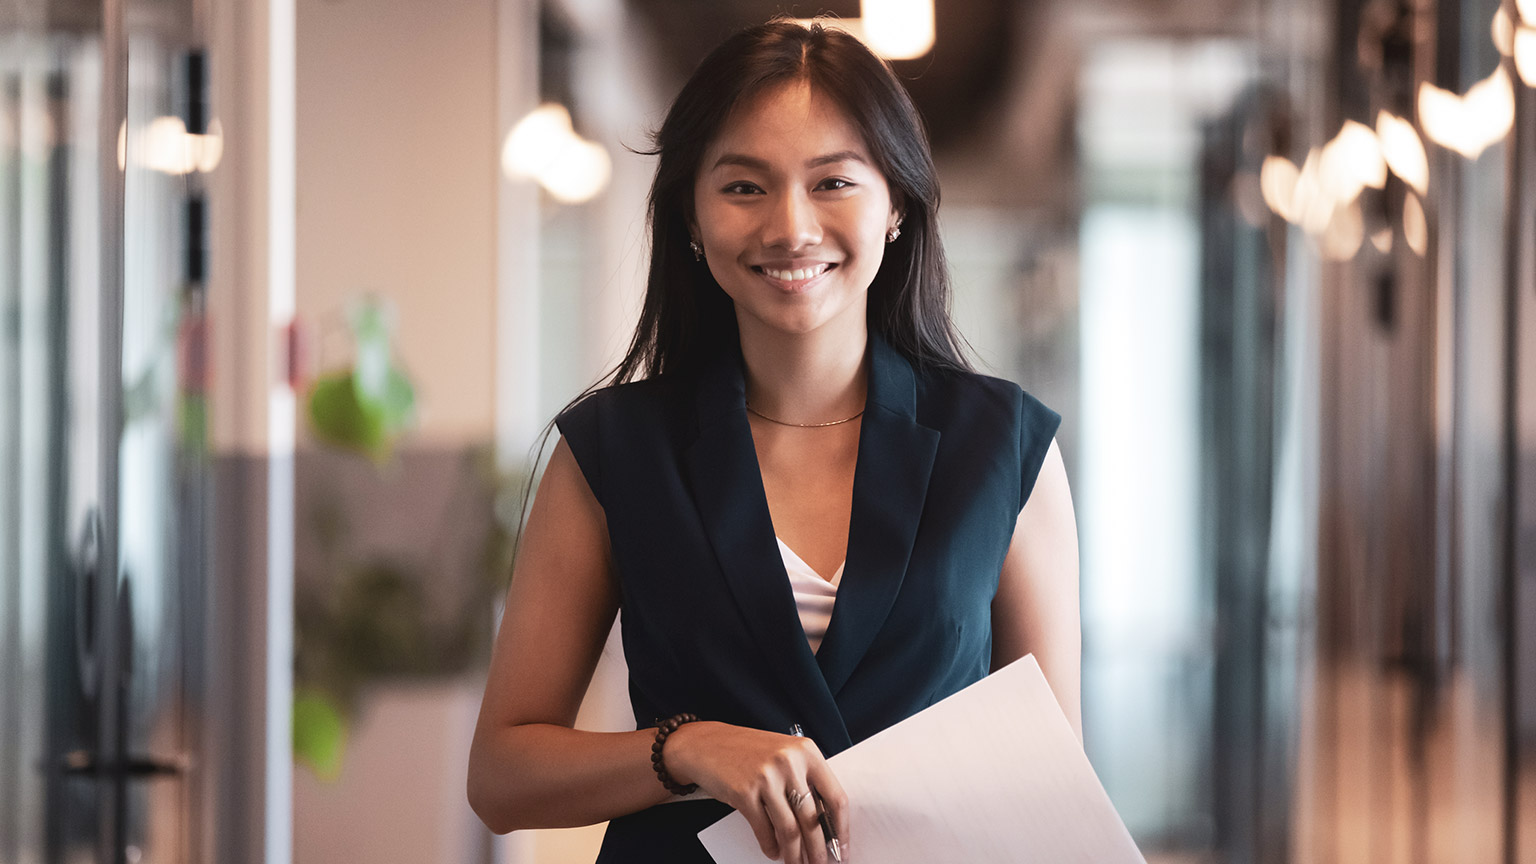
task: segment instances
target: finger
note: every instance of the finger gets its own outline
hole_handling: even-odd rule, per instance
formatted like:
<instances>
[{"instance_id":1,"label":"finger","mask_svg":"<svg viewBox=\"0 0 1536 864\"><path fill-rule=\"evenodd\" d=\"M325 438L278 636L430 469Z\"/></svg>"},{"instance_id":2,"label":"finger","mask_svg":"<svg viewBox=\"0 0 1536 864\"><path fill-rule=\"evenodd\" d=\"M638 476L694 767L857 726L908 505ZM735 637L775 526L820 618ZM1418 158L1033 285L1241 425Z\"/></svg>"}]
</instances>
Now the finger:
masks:
<instances>
[{"instance_id":1,"label":"finger","mask_svg":"<svg viewBox=\"0 0 1536 864\"><path fill-rule=\"evenodd\" d=\"M743 808L739 811L748 821L765 857L769 859L777 859L779 855L779 846L775 833L774 827L766 811L760 807L754 808L749 806Z\"/></svg>"},{"instance_id":2,"label":"finger","mask_svg":"<svg viewBox=\"0 0 1536 864\"><path fill-rule=\"evenodd\" d=\"M763 806L774 826L774 833L777 840L784 864L807 864L804 854L800 825L796 816L790 809L783 790L784 786L766 786L762 798Z\"/></svg>"},{"instance_id":3,"label":"finger","mask_svg":"<svg viewBox=\"0 0 1536 864\"><path fill-rule=\"evenodd\" d=\"M847 845L851 839L851 807L846 793L830 767L823 758L814 761L808 766L807 777L809 784L821 797L840 845Z\"/></svg>"},{"instance_id":4,"label":"finger","mask_svg":"<svg viewBox=\"0 0 1536 864\"><path fill-rule=\"evenodd\" d=\"M809 789L808 784L799 789L806 794L796 807L792 808L799 825L802 838L803 854L809 864L826 864L828 857L826 837L821 825L814 794Z\"/></svg>"}]
</instances>

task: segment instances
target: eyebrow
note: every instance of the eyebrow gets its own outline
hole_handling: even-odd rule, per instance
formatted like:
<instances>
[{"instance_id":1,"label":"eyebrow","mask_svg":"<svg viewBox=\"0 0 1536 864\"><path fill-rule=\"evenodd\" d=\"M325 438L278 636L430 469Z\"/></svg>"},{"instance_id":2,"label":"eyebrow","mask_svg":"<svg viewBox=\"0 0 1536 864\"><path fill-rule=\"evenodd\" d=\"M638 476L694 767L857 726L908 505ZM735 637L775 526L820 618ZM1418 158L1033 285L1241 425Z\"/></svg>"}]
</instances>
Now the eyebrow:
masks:
<instances>
[{"instance_id":1,"label":"eyebrow","mask_svg":"<svg viewBox=\"0 0 1536 864\"><path fill-rule=\"evenodd\" d=\"M712 169L728 165L735 165L766 172L770 170L770 165L766 160L738 153L725 153L717 160ZM814 168L845 161L852 161L867 165L869 161L860 154L851 150L842 150L812 158L805 163L806 168Z\"/></svg>"}]
</instances>

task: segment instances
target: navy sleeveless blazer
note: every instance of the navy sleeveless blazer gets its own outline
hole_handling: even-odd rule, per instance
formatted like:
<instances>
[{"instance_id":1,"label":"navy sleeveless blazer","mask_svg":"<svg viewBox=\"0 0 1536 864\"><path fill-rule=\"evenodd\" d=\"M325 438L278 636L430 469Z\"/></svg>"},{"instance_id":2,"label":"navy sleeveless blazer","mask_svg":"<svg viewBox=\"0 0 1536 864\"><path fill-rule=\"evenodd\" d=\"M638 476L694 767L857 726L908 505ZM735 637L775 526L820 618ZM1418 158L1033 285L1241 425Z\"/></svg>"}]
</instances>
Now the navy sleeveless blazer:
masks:
<instances>
[{"instance_id":1,"label":"navy sleeveless blazer","mask_svg":"<svg viewBox=\"0 0 1536 864\"><path fill-rule=\"evenodd\" d=\"M977 374L915 368L876 333L870 332L868 393L859 440L845 571L827 633L817 654L808 646L776 541L748 421L739 348L731 350L697 376L656 378L598 390L560 415L556 423L606 516L615 577L620 587L622 634L637 729L685 710L706 719L781 732L798 723L829 757L986 676L991 660L991 602L1019 512L1032 488L1061 418L1013 383ZM665 804L611 821L597 864L710 864L696 833L730 811L724 804L708 801Z\"/></svg>"}]
</instances>

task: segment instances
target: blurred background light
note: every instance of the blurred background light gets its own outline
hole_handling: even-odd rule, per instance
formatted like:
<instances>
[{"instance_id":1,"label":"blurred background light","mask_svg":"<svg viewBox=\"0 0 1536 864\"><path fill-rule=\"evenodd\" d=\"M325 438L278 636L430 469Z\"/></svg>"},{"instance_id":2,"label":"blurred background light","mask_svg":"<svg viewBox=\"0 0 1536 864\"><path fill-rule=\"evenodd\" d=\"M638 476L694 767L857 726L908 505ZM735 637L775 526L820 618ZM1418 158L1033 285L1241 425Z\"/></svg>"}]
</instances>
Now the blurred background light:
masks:
<instances>
[{"instance_id":1,"label":"blurred background light","mask_svg":"<svg viewBox=\"0 0 1536 864\"><path fill-rule=\"evenodd\" d=\"M1275 213L1319 240L1321 253L1326 259L1340 261L1355 257L1366 238L1365 222L1359 196L1364 187L1381 188L1385 185L1387 166L1377 135L1364 125L1354 121L1347 121L1337 136L1321 148L1310 150L1300 170L1285 157L1274 155L1266 157L1260 169L1260 189L1265 204ZM1371 235L1371 242L1384 253L1391 249L1391 230L1386 229Z\"/></svg>"},{"instance_id":2,"label":"blurred background light","mask_svg":"<svg viewBox=\"0 0 1536 864\"><path fill-rule=\"evenodd\" d=\"M1419 94L1419 113L1426 135L1433 141L1469 159L1475 159L1489 146L1503 139L1512 126L1514 115L1513 85L1502 65L1487 78L1473 85L1463 97L1425 82L1421 83ZM1519 50L1519 35L1515 49Z\"/></svg>"},{"instance_id":3,"label":"blurred background light","mask_svg":"<svg viewBox=\"0 0 1536 864\"><path fill-rule=\"evenodd\" d=\"M1528 86L1536 87L1536 23L1529 25L1522 25L1515 33L1513 39L1513 54L1515 66L1520 79Z\"/></svg>"},{"instance_id":4,"label":"blurred background light","mask_svg":"<svg viewBox=\"0 0 1536 864\"><path fill-rule=\"evenodd\" d=\"M1383 110L1377 116L1376 133L1386 163L1395 174L1421 195L1426 193L1428 185L1428 163L1422 141L1412 124Z\"/></svg>"},{"instance_id":5,"label":"blurred background light","mask_svg":"<svg viewBox=\"0 0 1536 864\"><path fill-rule=\"evenodd\" d=\"M545 103L534 109L517 123L507 138L502 150L502 168L508 177L536 179L546 166L558 158L560 150L574 135L570 115L564 105Z\"/></svg>"},{"instance_id":6,"label":"blurred background light","mask_svg":"<svg viewBox=\"0 0 1536 864\"><path fill-rule=\"evenodd\" d=\"M126 122L119 127L117 153L119 169L126 169L130 151L135 165L170 175L179 176L198 171L206 173L215 169L221 160L223 152L223 133L221 123L216 119L211 122L207 134L193 134L188 132L181 118L174 116L160 116L152 120L144 127L136 130L130 148Z\"/></svg>"},{"instance_id":7,"label":"blurred background light","mask_svg":"<svg viewBox=\"0 0 1536 864\"><path fill-rule=\"evenodd\" d=\"M189 135L194 141L194 152L196 153L197 169L204 173L209 173L217 167L222 158L224 143L223 127L220 121L216 118L210 122L207 133L203 135Z\"/></svg>"},{"instance_id":8,"label":"blurred background light","mask_svg":"<svg viewBox=\"0 0 1536 864\"><path fill-rule=\"evenodd\" d=\"M936 37L935 10L932 0L862 0L860 18L798 18L793 20L808 27L815 23L845 31L866 44L871 51L886 60L904 60L922 57L932 50Z\"/></svg>"},{"instance_id":9,"label":"blurred background light","mask_svg":"<svg viewBox=\"0 0 1536 864\"><path fill-rule=\"evenodd\" d=\"M551 196L563 203L573 204L591 200L606 187L611 175L611 163L607 152L601 145L579 139L569 141L560 157L547 164L537 179Z\"/></svg>"},{"instance_id":10,"label":"blurred background light","mask_svg":"<svg viewBox=\"0 0 1536 864\"><path fill-rule=\"evenodd\" d=\"M1261 166L1260 177L1261 194L1268 207L1286 221L1296 224L1300 222L1300 216L1294 205L1296 190L1299 178L1299 170L1291 161L1282 156L1272 155L1265 158Z\"/></svg>"},{"instance_id":11,"label":"blurred background light","mask_svg":"<svg viewBox=\"0 0 1536 864\"><path fill-rule=\"evenodd\" d=\"M1511 56L1513 52L1514 34L1515 30L1513 22L1505 9L1501 7L1496 11L1491 23L1491 36L1493 44L1503 56Z\"/></svg>"},{"instance_id":12,"label":"blurred background light","mask_svg":"<svg viewBox=\"0 0 1536 864\"><path fill-rule=\"evenodd\" d=\"M1335 201L1342 203L1355 199L1366 186L1379 189L1385 185L1387 168L1377 136L1371 129L1356 121L1346 120L1337 135L1323 147L1320 158L1320 171L1329 196Z\"/></svg>"},{"instance_id":13,"label":"blurred background light","mask_svg":"<svg viewBox=\"0 0 1536 864\"><path fill-rule=\"evenodd\" d=\"M611 174L611 161L605 148L582 138L574 131L569 111L558 103L545 103L534 109L514 126L503 146L501 156L502 171L510 179L534 179L557 201L569 204L589 201L607 187Z\"/></svg>"},{"instance_id":14,"label":"blurred background light","mask_svg":"<svg viewBox=\"0 0 1536 864\"><path fill-rule=\"evenodd\" d=\"M1355 200L1334 209L1330 220L1320 238L1321 251L1325 258L1335 261L1348 261L1356 255L1360 248L1364 239L1363 216L1359 202Z\"/></svg>"},{"instance_id":15,"label":"blurred background light","mask_svg":"<svg viewBox=\"0 0 1536 864\"><path fill-rule=\"evenodd\" d=\"M184 175L194 170L197 164L184 122L177 116L160 116L151 121L142 131L139 138L140 148L133 154L135 162L153 170L172 175Z\"/></svg>"},{"instance_id":16,"label":"blurred background light","mask_svg":"<svg viewBox=\"0 0 1536 864\"><path fill-rule=\"evenodd\" d=\"M1416 195L1409 193L1405 198L1403 217L1403 226L1405 238L1410 249L1420 256L1424 255L1427 250L1428 242L1427 220L1421 202Z\"/></svg>"},{"instance_id":17,"label":"blurred background light","mask_svg":"<svg viewBox=\"0 0 1536 864\"><path fill-rule=\"evenodd\" d=\"M910 59L923 56L931 50L935 42L934 0L861 0L863 38L874 52L887 59Z\"/></svg>"}]
</instances>

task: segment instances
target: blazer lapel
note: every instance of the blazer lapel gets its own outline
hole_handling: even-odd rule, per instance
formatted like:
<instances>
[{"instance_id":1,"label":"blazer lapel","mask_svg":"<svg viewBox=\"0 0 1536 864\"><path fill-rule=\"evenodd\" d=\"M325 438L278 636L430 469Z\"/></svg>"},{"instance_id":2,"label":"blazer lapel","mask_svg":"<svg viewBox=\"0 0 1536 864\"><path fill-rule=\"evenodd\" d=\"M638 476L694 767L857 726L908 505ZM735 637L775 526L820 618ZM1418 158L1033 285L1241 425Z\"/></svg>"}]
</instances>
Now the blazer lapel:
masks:
<instances>
[{"instance_id":1,"label":"blazer lapel","mask_svg":"<svg viewBox=\"0 0 1536 864\"><path fill-rule=\"evenodd\" d=\"M776 671L799 711L798 721L826 752L838 752L851 743L840 713L807 642L775 537L745 406L743 377L738 352L728 352L701 377L697 403L699 435L683 456L702 524L712 545L725 580L766 662Z\"/></svg>"},{"instance_id":2,"label":"blazer lapel","mask_svg":"<svg viewBox=\"0 0 1536 864\"><path fill-rule=\"evenodd\" d=\"M832 693L836 694L850 677L884 623L903 582L923 508L941 433L916 422L916 380L909 362L871 330L869 388L859 441L846 565L829 627L815 658Z\"/></svg>"}]
</instances>

